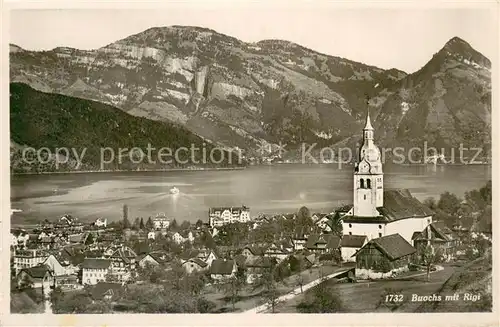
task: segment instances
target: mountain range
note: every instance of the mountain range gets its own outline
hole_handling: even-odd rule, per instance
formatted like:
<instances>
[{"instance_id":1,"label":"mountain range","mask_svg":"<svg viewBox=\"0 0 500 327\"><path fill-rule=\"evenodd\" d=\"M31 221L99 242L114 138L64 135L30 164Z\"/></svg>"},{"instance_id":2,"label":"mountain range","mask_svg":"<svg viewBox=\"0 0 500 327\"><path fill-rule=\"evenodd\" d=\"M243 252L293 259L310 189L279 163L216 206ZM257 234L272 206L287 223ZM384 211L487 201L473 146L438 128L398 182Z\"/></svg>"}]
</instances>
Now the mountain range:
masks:
<instances>
[{"instance_id":1,"label":"mountain range","mask_svg":"<svg viewBox=\"0 0 500 327\"><path fill-rule=\"evenodd\" d=\"M183 26L151 28L95 50L81 50L61 46L49 51L29 51L10 44L10 82L24 83L39 91L101 102L123 110L129 115L180 126L208 142L230 148L242 149L247 157L268 155L277 149L279 142L286 144L291 156L302 142L315 143L336 148L343 146L356 147L368 108L374 122L376 142L382 146L421 146L423 142L436 147L483 147L489 154L491 134L491 61L461 39L454 36L419 70L410 74L397 69L383 69L343 58L323 54L288 41L270 40L248 43L206 28Z\"/></svg>"}]
</instances>

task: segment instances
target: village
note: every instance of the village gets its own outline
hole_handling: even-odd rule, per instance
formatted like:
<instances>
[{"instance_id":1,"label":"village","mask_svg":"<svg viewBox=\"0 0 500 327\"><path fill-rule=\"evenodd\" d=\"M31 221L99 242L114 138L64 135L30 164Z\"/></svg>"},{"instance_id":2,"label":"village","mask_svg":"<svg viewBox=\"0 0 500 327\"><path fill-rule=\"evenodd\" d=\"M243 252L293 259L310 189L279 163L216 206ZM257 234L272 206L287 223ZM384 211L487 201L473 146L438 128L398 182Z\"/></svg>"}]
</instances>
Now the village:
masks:
<instances>
[{"instance_id":1,"label":"village","mask_svg":"<svg viewBox=\"0 0 500 327\"><path fill-rule=\"evenodd\" d=\"M193 223L186 221L180 223L162 213L147 218L137 217L131 222L127 203L122 206L122 220L109 222L100 216L90 223L84 223L69 214L54 221L44 220L32 229L11 229L11 308L23 300L22 293L37 292L40 305L35 309L44 312L73 313L146 312L274 312L278 303L291 300L319 284L333 279L336 283L354 284L422 275L429 281L431 274L445 268L451 277L455 269L449 264L459 260L472 262L491 255L491 181L481 189L467 192L464 201L446 191L437 202L431 199L421 202L405 189L384 189L380 151L373 142L373 128L368 114L363 134L363 143L353 174L353 204L340 206L327 213L314 213L304 206L293 213L253 214L248 206L209 208L207 216ZM307 312L341 312L333 303L314 310L306 303ZM325 299L331 293L323 293L315 297ZM425 279L412 284L425 283Z\"/></svg>"}]
</instances>

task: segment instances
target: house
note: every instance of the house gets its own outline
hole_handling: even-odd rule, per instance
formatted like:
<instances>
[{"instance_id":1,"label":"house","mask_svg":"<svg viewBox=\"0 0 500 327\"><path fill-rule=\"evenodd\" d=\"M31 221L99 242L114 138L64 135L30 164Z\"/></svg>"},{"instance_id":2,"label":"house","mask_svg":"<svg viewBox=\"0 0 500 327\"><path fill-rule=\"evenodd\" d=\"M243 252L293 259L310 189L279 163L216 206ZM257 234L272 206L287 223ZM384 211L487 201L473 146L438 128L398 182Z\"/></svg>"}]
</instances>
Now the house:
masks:
<instances>
[{"instance_id":1,"label":"house","mask_svg":"<svg viewBox=\"0 0 500 327\"><path fill-rule=\"evenodd\" d=\"M314 224L321 230L325 232L330 232L332 231L331 224L331 217L329 214L321 213L322 214L316 213L318 214L313 214L312 217Z\"/></svg>"},{"instance_id":2,"label":"house","mask_svg":"<svg viewBox=\"0 0 500 327\"><path fill-rule=\"evenodd\" d=\"M54 278L50 268L44 265L38 265L33 267L21 269L19 273L16 278L17 284L19 288L31 287L36 288L44 288L46 291L50 286L54 286Z\"/></svg>"},{"instance_id":3,"label":"house","mask_svg":"<svg viewBox=\"0 0 500 327\"><path fill-rule=\"evenodd\" d=\"M354 262L355 260L354 254L368 242L367 236L363 235L343 235L340 245L342 247L340 248L342 260L346 262Z\"/></svg>"},{"instance_id":4,"label":"house","mask_svg":"<svg viewBox=\"0 0 500 327\"><path fill-rule=\"evenodd\" d=\"M244 205L240 207L211 207L208 214L209 216L209 223L210 227L219 227L228 224L238 222L245 223L250 221L250 208Z\"/></svg>"},{"instance_id":5,"label":"house","mask_svg":"<svg viewBox=\"0 0 500 327\"><path fill-rule=\"evenodd\" d=\"M200 259L195 257L187 260L182 263L182 266L186 271L189 274L194 273L192 272L202 271L208 268L208 264L204 261Z\"/></svg>"},{"instance_id":6,"label":"house","mask_svg":"<svg viewBox=\"0 0 500 327\"><path fill-rule=\"evenodd\" d=\"M94 223L94 226L101 228L105 228L107 225L107 219L103 218L97 218Z\"/></svg>"},{"instance_id":7,"label":"house","mask_svg":"<svg viewBox=\"0 0 500 327\"><path fill-rule=\"evenodd\" d=\"M341 239L337 235L331 234L311 234L308 238L305 248L310 251L318 253L323 253L330 252L339 251Z\"/></svg>"},{"instance_id":8,"label":"house","mask_svg":"<svg viewBox=\"0 0 500 327\"><path fill-rule=\"evenodd\" d=\"M408 266L412 256L417 250L399 234L392 234L380 238L372 239L359 250L355 253L356 261L356 277L364 279L370 278L373 279L390 277L396 273L408 270Z\"/></svg>"},{"instance_id":9,"label":"house","mask_svg":"<svg viewBox=\"0 0 500 327\"><path fill-rule=\"evenodd\" d=\"M423 248L428 245L432 245L436 249L441 250L446 261L450 260L454 257L456 253L456 249L458 245L458 236L442 222L433 222L426 227L423 231L419 232L415 232L412 238L413 244L417 251Z\"/></svg>"},{"instance_id":10,"label":"house","mask_svg":"<svg viewBox=\"0 0 500 327\"><path fill-rule=\"evenodd\" d=\"M243 249L241 254L247 258L247 261L253 261L260 257L264 256L264 248L251 245L248 245Z\"/></svg>"},{"instance_id":11,"label":"house","mask_svg":"<svg viewBox=\"0 0 500 327\"><path fill-rule=\"evenodd\" d=\"M218 257L214 251L213 250L209 252L208 257L207 255L205 259L203 259L208 266L210 267L214 260L218 259Z\"/></svg>"},{"instance_id":12,"label":"house","mask_svg":"<svg viewBox=\"0 0 500 327\"><path fill-rule=\"evenodd\" d=\"M82 262L82 284L87 285L94 285L98 283L98 282L102 282L106 280L106 276L110 273L111 267L111 260L107 259L87 258Z\"/></svg>"},{"instance_id":13,"label":"house","mask_svg":"<svg viewBox=\"0 0 500 327\"><path fill-rule=\"evenodd\" d=\"M257 257L250 261L247 260L244 266L246 273L247 283L250 284L254 283L257 279L261 277L265 271L271 269L273 265L277 264L276 258L266 257Z\"/></svg>"},{"instance_id":14,"label":"house","mask_svg":"<svg viewBox=\"0 0 500 327\"><path fill-rule=\"evenodd\" d=\"M68 226L76 224L78 221L78 219L77 218L72 216L73 215L66 214L59 219L58 224L62 225L66 225Z\"/></svg>"},{"instance_id":15,"label":"house","mask_svg":"<svg viewBox=\"0 0 500 327\"><path fill-rule=\"evenodd\" d=\"M54 276L54 280L55 286L58 286L65 290L70 290L79 288L80 286L78 282L78 278L76 274L72 274L70 275L66 275Z\"/></svg>"},{"instance_id":16,"label":"house","mask_svg":"<svg viewBox=\"0 0 500 327\"><path fill-rule=\"evenodd\" d=\"M87 235L88 234L82 233L77 233L79 234L74 234L68 235L68 239L69 243L74 243L72 244L81 243L83 244Z\"/></svg>"},{"instance_id":17,"label":"house","mask_svg":"<svg viewBox=\"0 0 500 327\"><path fill-rule=\"evenodd\" d=\"M43 263L47 259L48 255L45 251L39 250L34 249L34 250L18 250L14 256L14 268L16 271L16 275L21 270L26 268L30 268L38 265Z\"/></svg>"},{"instance_id":18,"label":"house","mask_svg":"<svg viewBox=\"0 0 500 327\"><path fill-rule=\"evenodd\" d=\"M300 250L304 249L305 246L308 238L308 233L304 227L297 227L295 230L291 240L295 250Z\"/></svg>"},{"instance_id":19,"label":"house","mask_svg":"<svg viewBox=\"0 0 500 327\"><path fill-rule=\"evenodd\" d=\"M25 248L29 239L29 234L25 231L21 229L12 229L11 232L11 246L14 248L21 247Z\"/></svg>"},{"instance_id":20,"label":"house","mask_svg":"<svg viewBox=\"0 0 500 327\"><path fill-rule=\"evenodd\" d=\"M147 234L147 239L150 240L155 240L156 236L156 235L155 231L149 231Z\"/></svg>"},{"instance_id":21,"label":"house","mask_svg":"<svg viewBox=\"0 0 500 327\"><path fill-rule=\"evenodd\" d=\"M171 219L167 218L165 214L163 213L159 213L157 216L152 219L154 226L154 227L156 230L163 229L168 229L170 225L171 221Z\"/></svg>"},{"instance_id":22,"label":"house","mask_svg":"<svg viewBox=\"0 0 500 327\"><path fill-rule=\"evenodd\" d=\"M172 240L177 244L179 244L184 243L185 239L179 232L177 232L172 235Z\"/></svg>"},{"instance_id":23,"label":"house","mask_svg":"<svg viewBox=\"0 0 500 327\"><path fill-rule=\"evenodd\" d=\"M61 255L50 254L47 258L43 263L44 264L50 268L54 276L60 276L69 274L74 273L76 269L75 268L77 267L72 266L69 260L63 260Z\"/></svg>"},{"instance_id":24,"label":"house","mask_svg":"<svg viewBox=\"0 0 500 327\"><path fill-rule=\"evenodd\" d=\"M108 257L111 262L111 266L110 273L116 277L120 281L125 281L129 280L132 276L136 269L136 261L137 255L130 247L122 245L116 248L112 254Z\"/></svg>"},{"instance_id":25,"label":"house","mask_svg":"<svg viewBox=\"0 0 500 327\"><path fill-rule=\"evenodd\" d=\"M211 278L216 281L222 281L234 277L237 271L237 266L235 261L233 260L216 259L212 263L209 270Z\"/></svg>"},{"instance_id":26,"label":"house","mask_svg":"<svg viewBox=\"0 0 500 327\"><path fill-rule=\"evenodd\" d=\"M161 251L154 251L156 252L151 252L144 255L138 257L138 263L140 267L144 268L148 266L149 265L153 266L157 266L162 265L166 263L170 260L170 258L165 252Z\"/></svg>"},{"instance_id":27,"label":"house","mask_svg":"<svg viewBox=\"0 0 500 327\"><path fill-rule=\"evenodd\" d=\"M283 261L289 254L289 252L280 247L275 244L272 244L264 250L264 256L269 257L275 258L279 261Z\"/></svg>"}]
</instances>

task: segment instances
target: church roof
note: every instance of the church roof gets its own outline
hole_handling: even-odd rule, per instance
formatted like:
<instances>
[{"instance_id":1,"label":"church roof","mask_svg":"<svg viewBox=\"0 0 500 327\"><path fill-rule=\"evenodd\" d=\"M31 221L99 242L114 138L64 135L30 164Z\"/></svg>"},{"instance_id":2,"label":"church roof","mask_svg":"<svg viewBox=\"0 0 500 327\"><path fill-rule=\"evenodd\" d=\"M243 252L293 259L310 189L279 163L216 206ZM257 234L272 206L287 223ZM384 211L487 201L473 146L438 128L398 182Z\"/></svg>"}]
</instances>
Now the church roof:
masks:
<instances>
[{"instance_id":1,"label":"church roof","mask_svg":"<svg viewBox=\"0 0 500 327\"><path fill-rule=\"evenodd\" d=\"M397 189L393 190L385 190L383 195L384 197L384 206L380 208L377 208L380 213L390 221L414 217L419 218L431 216L434 212L414 197L413 197L408 189Z\"/></svg>"},{"instance_id":2,"label":"church roof","mask_svg":"<svg viewBox=\"0 0 500 327\"><path fill-rule=\"evenodd\" d=\"M378 223L386 223L402 219L411 218L422 218L432 216L434 212L414 197L413 197L408 189L392 189L388 190L384 190L384 206L376 208L381 216L375 217L347 216L342 217L344 222L355 222Z\"/></svg>"},{"instance_id":3,"label":"church roof","mask_svg":"<svg viewBox=\"0 0 500 327\"><path fill-rule=\"evenodd\" d=\"M409 243L399 234L392 234L379 238L373 239L366 244L363 248L369 246L369 244L373 244L377 248L386 256L392 261L411 254L415 253L416 249Z\"/></svg>"}]
</instances>

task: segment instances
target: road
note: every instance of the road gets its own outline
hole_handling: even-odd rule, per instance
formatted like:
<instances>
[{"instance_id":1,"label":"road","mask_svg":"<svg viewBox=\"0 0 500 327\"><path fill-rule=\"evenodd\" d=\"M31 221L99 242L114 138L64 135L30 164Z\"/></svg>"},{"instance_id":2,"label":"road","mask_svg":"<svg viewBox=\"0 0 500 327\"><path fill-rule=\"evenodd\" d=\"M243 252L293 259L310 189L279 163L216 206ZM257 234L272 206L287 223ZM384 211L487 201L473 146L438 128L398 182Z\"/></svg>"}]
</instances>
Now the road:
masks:
<instances>
[{"instance_id":1,"label":"road","mask_svg":"<svg viewBox=\"0 0 500 327\"><path fill-rule=\"evenodd\" d=\"M296 288L290 292L279 297L278 296L277 303L282 302L290 300L322 282L343 274L352 269L353 268L344 268L340 270L328 275L323 278L319 278L312 281L302 286L302 290L300 286ZM269 309L269 305L266 303L256 307L249 310L244 311L241 313L261 313Z\"/></svg>"}]
</instances>

